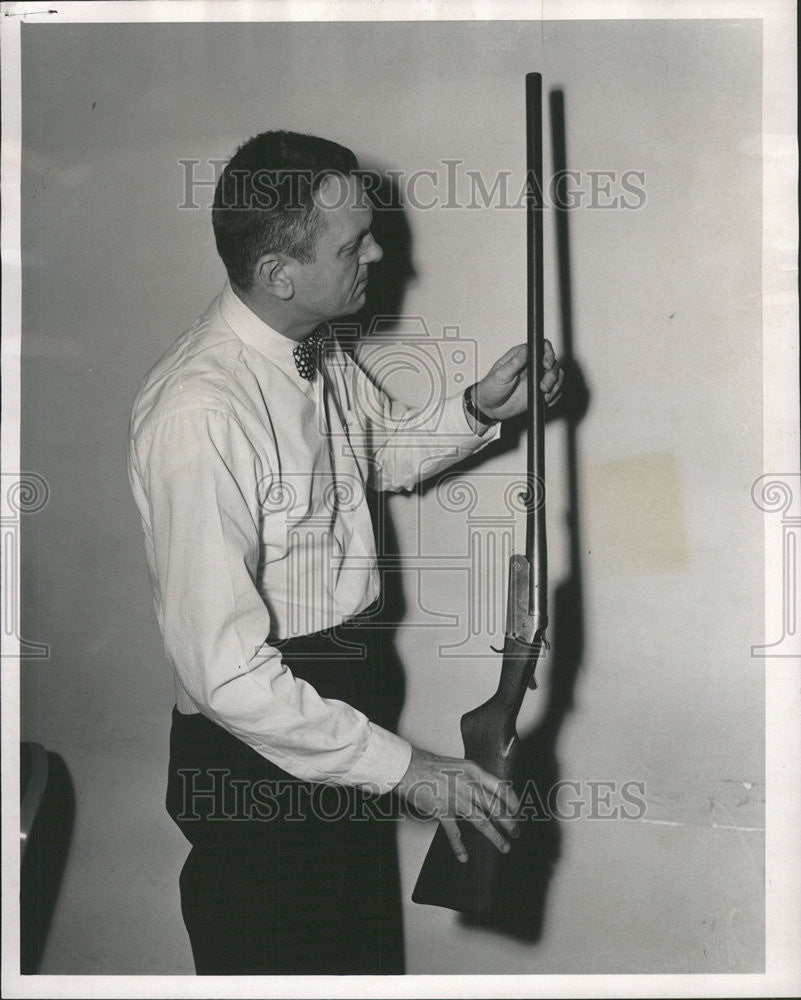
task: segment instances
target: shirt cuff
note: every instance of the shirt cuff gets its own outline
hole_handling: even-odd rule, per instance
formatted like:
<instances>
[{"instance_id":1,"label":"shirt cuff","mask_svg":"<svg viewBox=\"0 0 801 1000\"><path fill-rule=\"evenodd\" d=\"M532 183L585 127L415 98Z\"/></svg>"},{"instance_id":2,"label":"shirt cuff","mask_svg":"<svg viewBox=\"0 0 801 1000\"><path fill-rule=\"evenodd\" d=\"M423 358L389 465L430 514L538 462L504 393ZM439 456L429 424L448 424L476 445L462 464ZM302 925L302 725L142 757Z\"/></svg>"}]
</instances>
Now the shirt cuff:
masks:
<instances>
[{"instance_id":1,"label":"shirt cuff","mask_svg":"<svg viewBox=\"0 0 801 1000\"><path fill-rule=\"evenodd\" d=\"M463 390L447 398L444 402L439 427L439 433L457 435L462 437L469 436L462 447L472 450L489 443L497 438L501 432L501 422L499 421L491 425L487 430L480 434L475 434L468 422L464 407Z\"/></svg>"},{"instance_id":2,"label":"shirt cuff","mask_svg":"<svg viewBox=\"0 0 801 1000\"><path fill-rule=\"evenodd\" d=\"M369 733L366 748L356 765L347 774L347 784L362 786L368 790L377 794L383 794L392 790L406 773L411 759L412 748L410 743L397 735L373 723L369 723Z\"/></svg>"}]
</instances>

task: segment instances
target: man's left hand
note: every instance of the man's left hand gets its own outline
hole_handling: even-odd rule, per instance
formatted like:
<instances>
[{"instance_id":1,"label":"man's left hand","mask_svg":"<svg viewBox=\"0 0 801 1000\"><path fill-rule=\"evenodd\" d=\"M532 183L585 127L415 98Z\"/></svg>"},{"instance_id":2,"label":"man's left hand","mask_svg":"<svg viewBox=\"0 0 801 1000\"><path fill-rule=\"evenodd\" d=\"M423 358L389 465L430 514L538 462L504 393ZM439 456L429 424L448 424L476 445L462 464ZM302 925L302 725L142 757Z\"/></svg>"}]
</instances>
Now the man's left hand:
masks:
<instances>
[{"instance_id":1,"label":"man's left hand","mask_svg":"<svg viewBox=\"0 0 801 1000\"><path fill-rule=\"evenodd\" d=\"M527 344L521 344L511 349L495 362L489 372L473 389L473 401L480 410L496 420L504 420L523 412L527 405L526 375L527 357ZM549 406L560 397L564 374L555 356L551 343L545 339L543 356L544 376L539 385Z\"/></svg>"}]
</instances>

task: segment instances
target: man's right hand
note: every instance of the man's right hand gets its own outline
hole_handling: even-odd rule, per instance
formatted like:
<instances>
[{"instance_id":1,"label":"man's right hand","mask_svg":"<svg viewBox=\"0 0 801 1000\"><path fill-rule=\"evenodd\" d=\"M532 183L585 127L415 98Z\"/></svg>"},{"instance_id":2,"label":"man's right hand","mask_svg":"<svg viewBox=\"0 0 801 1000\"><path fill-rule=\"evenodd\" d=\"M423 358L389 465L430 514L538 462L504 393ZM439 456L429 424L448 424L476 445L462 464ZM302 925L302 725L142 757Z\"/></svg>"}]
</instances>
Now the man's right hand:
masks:
<instances>
[{"instance_id":1,"label":"man's right hand","mask_svg":"<svg viewBox=\"0 0 801 1000\"><path fill-rule=\"evenodd\" d=\"M504 834L515 838L518 834L518 827L514 817L519 808L519 801L509 783L500 780L473 761L436 755L413 747L409 767L394 791L416 809L439 820L459 861L465 862L468 856L459 831L457 818L469 821L499 850L505 853L511 848Z\"/></svg>"}]
</instances>

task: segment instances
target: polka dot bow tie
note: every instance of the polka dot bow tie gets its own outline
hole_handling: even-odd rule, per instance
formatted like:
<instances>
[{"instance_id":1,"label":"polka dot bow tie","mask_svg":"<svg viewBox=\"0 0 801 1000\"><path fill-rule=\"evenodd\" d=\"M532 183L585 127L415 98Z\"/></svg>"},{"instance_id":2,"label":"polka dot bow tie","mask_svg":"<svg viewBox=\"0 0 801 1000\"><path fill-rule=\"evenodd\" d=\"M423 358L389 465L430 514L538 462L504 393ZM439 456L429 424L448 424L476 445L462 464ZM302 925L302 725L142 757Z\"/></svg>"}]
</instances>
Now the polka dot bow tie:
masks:
<instances>
[{"instance_id":1,"label":"polka dot bow tie","mask_svg":"<svg viewBox=\"0 0 801 1000\"><path fill-rule=\"evenodd\" d=\"M313 381L320 364L320 351L325 338L325 331L324 327L319 327L293 349L293 354L297 369L301 377L309 381Z\"/></svg>"}]
</instances>

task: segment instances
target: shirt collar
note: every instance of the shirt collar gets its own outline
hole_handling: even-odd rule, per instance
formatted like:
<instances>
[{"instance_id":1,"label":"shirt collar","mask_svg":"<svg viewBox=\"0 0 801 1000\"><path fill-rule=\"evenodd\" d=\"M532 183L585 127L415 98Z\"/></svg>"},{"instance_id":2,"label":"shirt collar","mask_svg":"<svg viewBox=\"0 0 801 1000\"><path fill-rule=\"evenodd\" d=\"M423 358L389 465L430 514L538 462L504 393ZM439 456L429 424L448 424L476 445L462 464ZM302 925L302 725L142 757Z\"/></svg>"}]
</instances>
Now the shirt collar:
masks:
<instances>
[{"instance_id":1,"label":"shirt collar","mask_svg":"<svg viewBox=\"0 0 801 1000\"><path fill-rule=\"evenodd\" d=\"M297 373L293 352L296 342L275 330L258 317L235 293L228 280L221 295L220 307L222 316L238 337L265 357L285 370Z\"/></svg>"}]
</instances>

